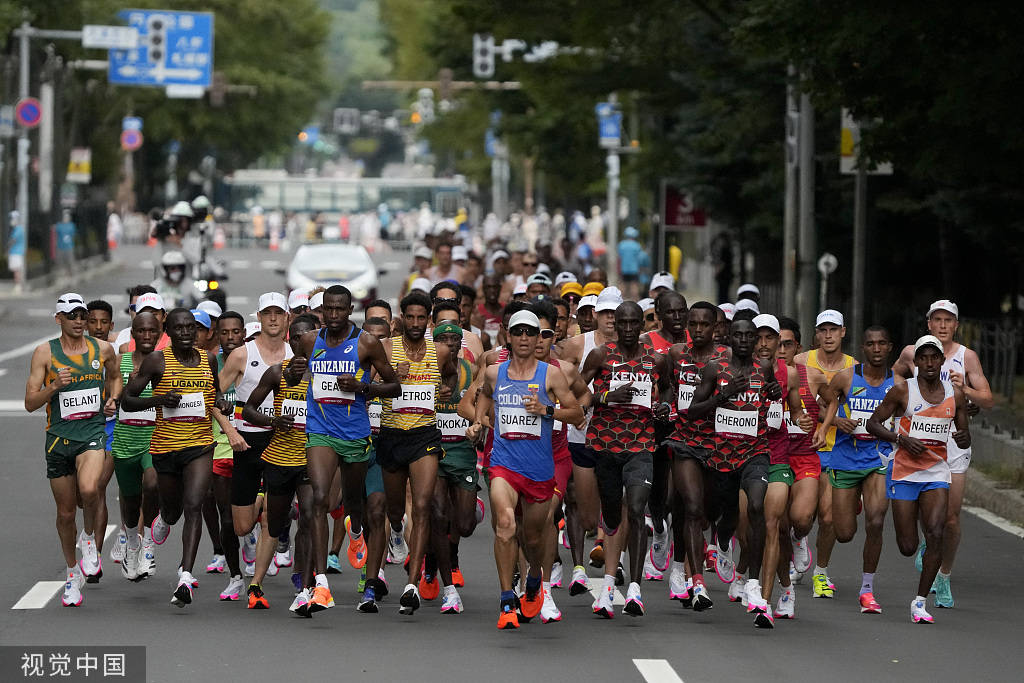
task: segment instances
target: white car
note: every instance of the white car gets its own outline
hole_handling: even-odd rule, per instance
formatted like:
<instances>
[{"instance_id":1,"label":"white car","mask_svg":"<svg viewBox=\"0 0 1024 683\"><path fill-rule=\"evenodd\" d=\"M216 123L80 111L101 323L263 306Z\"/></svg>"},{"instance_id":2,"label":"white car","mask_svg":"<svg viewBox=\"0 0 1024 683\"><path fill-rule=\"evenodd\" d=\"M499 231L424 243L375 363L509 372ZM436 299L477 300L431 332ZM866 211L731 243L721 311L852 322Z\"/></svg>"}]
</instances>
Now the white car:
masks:
<instances>
[{"instance_id":1,"label":"white car","mask_svg":"<svg viewBox=\"0 0 1024 683\"><path fill-rule=\"evenodd\" d=\"M364 306L377 298L378 278L379 270L363 246L337 243L302 244L297 250L285 273L288 290L308 291L318 286L344 285L351 292L353 305Z\"/></svg>"}]
</instances>

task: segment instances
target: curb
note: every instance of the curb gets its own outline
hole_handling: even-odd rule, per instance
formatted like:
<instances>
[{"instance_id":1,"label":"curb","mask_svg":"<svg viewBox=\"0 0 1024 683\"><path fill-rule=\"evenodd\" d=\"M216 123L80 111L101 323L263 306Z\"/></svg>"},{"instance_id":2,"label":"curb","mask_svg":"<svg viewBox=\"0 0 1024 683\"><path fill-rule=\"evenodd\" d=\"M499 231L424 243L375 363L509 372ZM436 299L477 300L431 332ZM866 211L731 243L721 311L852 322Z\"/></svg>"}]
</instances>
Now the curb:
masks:
<instances>
[{"instance_id":1,"label":"curb","mask_svg":"<svg viewBox=\"0 0 1024 683\"><path fill-rule=\"evenodd\" d=\"M25 291L15 295L12 291L0 291L0 300L7 300L18 299L35 294L47 293L56 289L74 286L87 279L112 272L123 265L120 261L112 259L108 261L95 257L99 262L91 266L87 260L84 264L85 269L75 273L70 279L57 280L51 277L52 274L37 277L27 281Z\"/></svg>"},{"instance_id":2,"label":"curb","mask_svg":"<svg viewBox=\"0 0 1024 683\"><path fill-rule=\"evenodd\" d=\"M972 467L967 472L964 497L972 504L987 510L1019 525L1024 525L1024 492L1010 486L999 483Z\"/></svg>"}]
</instances>

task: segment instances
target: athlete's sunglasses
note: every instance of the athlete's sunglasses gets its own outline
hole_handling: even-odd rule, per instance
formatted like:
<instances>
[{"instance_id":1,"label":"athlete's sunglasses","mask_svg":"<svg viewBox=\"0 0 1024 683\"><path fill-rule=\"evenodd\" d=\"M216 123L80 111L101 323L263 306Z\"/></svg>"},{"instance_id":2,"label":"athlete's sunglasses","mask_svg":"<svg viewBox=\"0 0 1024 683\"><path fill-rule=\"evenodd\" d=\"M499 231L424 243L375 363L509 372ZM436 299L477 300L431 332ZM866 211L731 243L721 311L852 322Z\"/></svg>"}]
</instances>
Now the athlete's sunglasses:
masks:
<instances>
[{"instance_id":1,"label":"athlete's sunglasses","mask_svg":"<svg viewBox=\"0 0 1024 683\"><path fill-rule=\"evenodd\" d=\"M525 335L531 337L536 337L541 331L536 327L521 325L523 326L517 326L509 331L510 336L515 337L519 337Z\"/></svg>"},{"instance_id":2,"label":"athlete's sunglasses","mask_svg":"<svg viewBox=\"0 0 1024 683\"><path fill-rule=\"evenodd\" d=\"M63 314L64 318L71 321L75 321L80 319L84 320L87 319L88 313L87 311L79 309L69 312L64 312Z\"/></svg>"}]
</instances>

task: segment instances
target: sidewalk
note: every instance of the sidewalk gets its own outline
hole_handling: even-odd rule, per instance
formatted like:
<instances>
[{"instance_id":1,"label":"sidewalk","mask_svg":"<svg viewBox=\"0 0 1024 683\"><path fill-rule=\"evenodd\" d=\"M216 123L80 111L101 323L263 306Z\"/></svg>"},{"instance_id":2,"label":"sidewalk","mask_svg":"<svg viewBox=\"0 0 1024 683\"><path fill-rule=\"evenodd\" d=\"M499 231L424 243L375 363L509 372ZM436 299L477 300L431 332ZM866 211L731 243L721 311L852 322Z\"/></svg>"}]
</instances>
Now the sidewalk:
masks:
<instances>
[{"instance_id":1,"label":"sidewalk","mask_svg":"<svg viewBox=\"0 0 1024 683\"><path fill-rule=\"evenodd\" d=\"M113 271L120 267L121 263L116 256L111 256L109 261L102 256L95 256L76 262L76 272L69 278L63 278L57 279L53 274L49 274L29 279L24 284L23 291L16 293L13 280L0 280L0 301L25 298L66 291L81 282L90 278Z\"/></svg>"}]
</instances>

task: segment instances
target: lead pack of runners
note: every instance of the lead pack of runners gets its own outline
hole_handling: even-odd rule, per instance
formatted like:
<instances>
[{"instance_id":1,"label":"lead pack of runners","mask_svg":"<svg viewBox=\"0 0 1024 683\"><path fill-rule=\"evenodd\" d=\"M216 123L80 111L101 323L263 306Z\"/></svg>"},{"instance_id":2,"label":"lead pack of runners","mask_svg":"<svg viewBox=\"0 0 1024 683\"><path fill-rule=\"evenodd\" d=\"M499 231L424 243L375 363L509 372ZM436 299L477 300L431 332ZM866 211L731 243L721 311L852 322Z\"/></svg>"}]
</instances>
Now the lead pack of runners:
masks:
<instances>
[{"instance_id":1,"label":"lead pack of runners","mask_svg":"<svg viewBox=\"0 0 1024 683\"><path fill-rule=\"evenodd\" d=\"M844 317L825 309L805 335L792 319L760 312L758 287L741 285L735 302L687 304L669 273L656 273L642 301L626 301L598 267L580 273L562 266L543 243L536 250L493 248L483 259L443 232L415 251L415 265L395 301L376 300L356 313L351 292L342 286L259 295L257 311L225 311L209 300L192 309L173 307L149 284L131 288L130 327L114 330L112 305L68 292L55 302L60 336L34 349L24 398L27 411L47 409L44 456L67 573L61 603L74 607L103 575L106 487L117 478L120 524L107 557L129 582L172 583L170 603L185 608L197 595L196 568L204 526L213 551L205 573L227 575L219 599L270 609L262 583L285 569L295 589L290 611L305 619L335 606L330 579L347 563L359 571L357 611L377 614L390 592L405 616L436 600L442 614L462 613L460 543L487 517L493 529L500 629L561 621L559 600L589 599L598 618L617 614L642 617L654 602L704 612L720 601L739 602L760 629L796 615L797 587L809 572L809 597L855 603L828 575L833 544L853 542L863 524L863 568L856 603L862 613L881 614L876 581L886 515L890 509L900 552L916 559L919 584L885 589L909 596L913 623L932 623L927 604L952 609L951 574L960 538L959 518L971 452L970 418L994 402L976 353L956 341L960 310L951 300L936 300L925 313L927 333L896 355L887 329L869 326L853 356L843 353ZM183 551L180 558L157 558L179 521ZM406 579L400 591L389 589L385 569L390 565ZM713 593L712 574L724 585Z\"/></svg>"}]
</instances>

